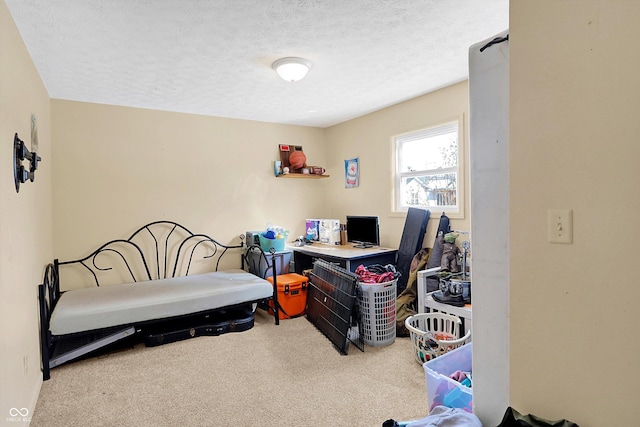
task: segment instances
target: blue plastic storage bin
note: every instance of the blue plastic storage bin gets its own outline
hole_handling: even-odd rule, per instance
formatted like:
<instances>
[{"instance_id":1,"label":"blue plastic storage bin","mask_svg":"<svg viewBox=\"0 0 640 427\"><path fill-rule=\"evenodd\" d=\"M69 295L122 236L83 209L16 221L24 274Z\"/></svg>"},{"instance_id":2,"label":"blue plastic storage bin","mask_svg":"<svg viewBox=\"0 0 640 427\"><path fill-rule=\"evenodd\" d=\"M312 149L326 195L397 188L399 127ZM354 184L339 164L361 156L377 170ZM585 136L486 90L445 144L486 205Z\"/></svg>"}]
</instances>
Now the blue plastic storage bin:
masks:
<instances>
[{"instance_id":1,"label":"blue plastic storage bin","mask_svg":"<svg viewBox=\"0 0 640 427\"><path fill-rule=\"evenodd\" d=\"M284 251L286 238L284 237L280 238L272 239L265 238L262 234L259 234L260 248L265 252L269 253L270 249L273 248L278 252Z\"/></svg>"},{"instance_id":2,"label":"blue plastic storage bin","mask_svg":"<svg viewBox=\"0 0 640 427\"><path fill-rule=\"evenodd\" d=\"M472 388L463 385L449 377L458 370L467 373L472 373L472 343L468 343L443 355L424 363L423 366L425 372L429 411L430 411L436 406L444 406L454 408L461 408L468 412L473 413L472 394Z\"/></svg>"}]
</instances>

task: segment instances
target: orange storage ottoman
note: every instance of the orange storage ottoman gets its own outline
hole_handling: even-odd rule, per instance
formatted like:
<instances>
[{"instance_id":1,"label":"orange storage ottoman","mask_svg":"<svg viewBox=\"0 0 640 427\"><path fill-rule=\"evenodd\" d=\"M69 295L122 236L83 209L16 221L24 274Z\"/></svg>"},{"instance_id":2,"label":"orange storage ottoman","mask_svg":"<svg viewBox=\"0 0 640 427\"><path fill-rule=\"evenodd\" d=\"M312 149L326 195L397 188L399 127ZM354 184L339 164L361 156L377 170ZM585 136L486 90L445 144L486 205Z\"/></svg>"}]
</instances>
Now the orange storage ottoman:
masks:
<instances>
[{"instance_id":1,"label":"orange storage ottoman","mask_svg":"<svg viewBox=\"0 0 640 427\"><path fill-rule=\"evenodd\" d=\"M277 297L280 309L278 311L278 319L286 319L300 316L305 314L307 298L308 281L308 277L294 273L277 275ZM269 304L269 313L273 315L274 302L270 299ZM273 277L271 276L266 279L273 285Z\"/></svg>"}]
</instances>

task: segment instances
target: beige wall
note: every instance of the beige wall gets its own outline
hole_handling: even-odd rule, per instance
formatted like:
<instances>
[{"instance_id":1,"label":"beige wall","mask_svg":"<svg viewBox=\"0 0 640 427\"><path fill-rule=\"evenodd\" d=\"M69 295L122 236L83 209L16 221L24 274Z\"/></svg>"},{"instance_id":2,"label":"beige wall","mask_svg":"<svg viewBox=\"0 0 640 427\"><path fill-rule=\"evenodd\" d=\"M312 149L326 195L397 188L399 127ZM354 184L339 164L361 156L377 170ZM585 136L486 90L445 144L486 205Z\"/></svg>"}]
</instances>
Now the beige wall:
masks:
<instances>
[{"instance_id":1,"label":"beige wall","mask_svg":"<svg viewBox=\"0 0 640 427\"><path fill-rule=\"evenodd\" d=\"M232 241L241 232L264 228L268 222L289 227L293 236L303 234L305 218L331 217L344 221L347 214L371 214L380 216L382 245L398 246L405 216L391 213L391 136L456 118L467 113L467 84L464 82L328 129L283 125L57 100L52 100L53 136L57 143L54 155L54 215L55 255L61 259L80 257L100 242L130 234L139 224L158 219L177 220L195 231L204 231L224 241ZM272 161L278 158L278 143L303 145L309 164L324 165L330 178L318 180L273 178ZM359 157L361 162L360 187L353 189L344 189L344 159ZM431 246L440 213L434 213L424 245ZM468 230L468 194L464 218L453 222L453 228ZM463 133L464 148L468 152L466 118Z\"/></svg>"},{"instance_id":2,"label":"beige wall","mask_svg":"<svg viewBox=\"0 0 640 427\"><path fill-rule=\"evenodd\" d=\"M349 121L327 129L327 148L328 164L331 169L337 171L335 179L328 183L326 197L330 216L343 221L346 215L378 215L380 219L381 244L392 247L398 247L402 233L406 214L392 213L392 159L394 148L392 141L393 136L435 125L463 116L463 127L460 141L464 147L464 158L468 159L468 81L451 86ZM360 181L358 188L344 188L344 161L358 156L360 164ZM432 247L441 212L432 211L423 246ZM469 195L466 191L463 218L451 220L452 229L469 231ZM464 166L465 189L469 187L468 180L468 165Z\"/></svg>"},{"instance_id":3,"label":"beige wall","mask_svg":"<svg viewBox=\"0 0 640 427\"><path fill-rule=\"evenodd\" d=\"M640 203L638 195L640 147L638 143L640 102L640 51L636 43L640 38L640 3L622 0L572 1L542 1L531 2L511 1L510 67L511 271L510 306L511 380L511 405L547 418L568 418L583 427L638 425L637 380L640 376L637 303L640 299L640 286L632 269L637 257ZM553 208L573 209L574 239L572 246L547 243L547 210Z\"/></svg>"},{"instance_id":4,"label":"beige wall","mask_svg":"<svg viewBox=\"0 0 640 427\"><path fill-rule=\"evenodd\" d=\"M52 100L53 139L57 142L54 157L54 253L60 260L82 257L107 240L126 237L145 223L162 219L177 221L194 232L206 233L224 243L237 242L238 235L248 230L263 230L269 223L287 227L294 237L304 232L305 218L325 215L326 205L324 197L327 179L292 179L274 178L273 161L279 158L278 144L302 144L309 163L326 165L323 129L211 117L57 100Z\"/></svg>"},{"instance_id":5,"label":"beige wall","mask_svg":"<svg viewBox=\"0 0 640 427\"><path fill-rule=\"evenodd\" d=\"M47 93L13 22L4 2L0 1L0 174L0 291L0 424L11 423L11 408L21 409L26 408L32 414L41 384L37 286L42 280L45 264L52 259L51 207L52 167L50 128L50 101ZM42 160L36 173L35 182L27 182L20 187L20 192L16 193L13 177L13 141L15 132L31 148L31 114L37 117L39 150Z\"/></svg>"}]
</instances>

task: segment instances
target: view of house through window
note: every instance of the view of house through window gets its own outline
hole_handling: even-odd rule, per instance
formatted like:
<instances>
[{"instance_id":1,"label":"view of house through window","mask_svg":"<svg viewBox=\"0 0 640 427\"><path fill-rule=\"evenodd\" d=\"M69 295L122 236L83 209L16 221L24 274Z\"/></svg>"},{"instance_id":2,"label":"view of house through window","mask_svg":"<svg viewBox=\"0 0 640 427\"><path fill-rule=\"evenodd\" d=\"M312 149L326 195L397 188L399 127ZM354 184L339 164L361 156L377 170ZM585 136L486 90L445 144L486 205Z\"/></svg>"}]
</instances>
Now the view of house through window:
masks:
<instances>
[{"instance_id":1,"label":"view of house through window","mask_svg":"<svg viewBox=\"0 0 640 427\"><path fill-rule=\"evenodd\" d=\"M397 211L405 211L410 207L435 208L439 211L448 212L458 212L459 206L459 146L458 142L459 122L455 121L438 126L394 137L396 152L396 176L395 207Z\"/></svg>"}]
</instances>

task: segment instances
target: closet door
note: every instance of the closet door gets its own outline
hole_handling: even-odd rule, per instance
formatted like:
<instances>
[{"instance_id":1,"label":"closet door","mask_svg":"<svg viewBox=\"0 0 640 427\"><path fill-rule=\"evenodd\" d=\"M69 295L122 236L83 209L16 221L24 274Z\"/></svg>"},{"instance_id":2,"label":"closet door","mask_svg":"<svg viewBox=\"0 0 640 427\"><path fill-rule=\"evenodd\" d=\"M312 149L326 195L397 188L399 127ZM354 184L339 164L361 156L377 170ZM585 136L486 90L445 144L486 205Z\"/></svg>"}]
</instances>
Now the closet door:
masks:
<instances>
[{"instance_id":1,"label":"closet door","mask_svg":"<svg viewBox=\"0 0 640 427\"><path fill-rule=\"evenodd\" d=\"M470 165L472 281L473 351L473 392L474 412L482 421L484 425L498 425L509 403L509 139L509 87L508 30L469 48Z\"/></svg>"}]
</instances>

